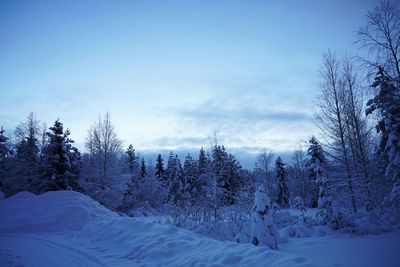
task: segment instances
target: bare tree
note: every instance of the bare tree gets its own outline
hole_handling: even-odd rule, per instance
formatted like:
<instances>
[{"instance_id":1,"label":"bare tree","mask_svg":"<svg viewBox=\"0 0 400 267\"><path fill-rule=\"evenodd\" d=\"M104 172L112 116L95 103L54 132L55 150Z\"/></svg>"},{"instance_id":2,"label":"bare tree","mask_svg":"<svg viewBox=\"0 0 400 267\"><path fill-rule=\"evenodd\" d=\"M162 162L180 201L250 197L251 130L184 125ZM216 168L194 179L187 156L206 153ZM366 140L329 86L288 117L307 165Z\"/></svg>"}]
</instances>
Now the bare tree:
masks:
<instances>
[{"instance_id":1,"label":"bare tree","mask_svg":"<svg viewBox=\"0 0 400 267\"><path fill-rule=\"evenodd\" d=\"M316 124L326 137L328 148L332 151L331 155L343 165L345 171L347 183L347 187L350 195L353 212L357 212L357 209L355 195L353 187L353 178L350 166L349 148L346 141L346 128L344 114L345 105L344 96L344 86L340 71L340 64L335 55L329 51L323 58L323 64L321 74L323 81L320 88L321 92L318 103L319 111L316 115Z\"/></svg>"},{"instance_id":2,"label":"bare tree","mask_svg":"<svg viewBox=\"0 0 400 267\"><path fill-rule=\"evenodd\" d=\"M356 72L354 69L354 64L349 58L345 57L342 63L341 75L343 79L344 93L345 97L344 99L345 103L344 108L345 124L347 132L347 138L354 163L353 165L355 169L356 173L360 173L365 182L366 188L366 207L369 212L373 207L373 200L371 190L372 185L371 183L370 166L367 151L370 137L365 114L363 110L363 89L360 84L361 84Z\"/></svg>"},{"instance_id":3,"label":"bare tree","mask_svg":"<svg viewBox=\"0 0 400 267\"><path fill-rule=\"evenodd\" d=\"M270 167L274 157L274 155L270 150L268 153L264 150L263 152L258 155L257 159L258 167L261 171L264 177L267 193L271 194L272 190L272 182L273 177L270 172L271 172Z\"/></svg>"},{"instance_id":4,"label":"bare tree","mask_svg":"<svg viewBox=\"0 0 400 267\"><path fill-rule=\"evenodd\" d=\"M86 140L86 147L92 157L93 157L100 172L99 175L100 188L103 190L105 189L106 181L107 177L108 177L112 161L116 159L118 153L121 152L122 146L122 142L116 135L114 127L111 123L110 115L107 111L103 120L100 116L98 121L91 128L88 133L88 136Z\"/></svg>"},{"instance_id":5,"label":"bare tree","mask_svg":"<svg viewBox=\"0 0 400 267\"><path fill-rule=\"evenodd\" d=\"M400 12L398 8L387 1L381 1L380 4L367 14L367 22L365 26L360 28L357 33L358 38L357 42L360 46L369 50L370 54L372 54L376 57L373 59L364 59L362 60L372 66L375 72L378 66L383 66L387 75L398 80L400 76Z\"/></svg>"}]
</instances>

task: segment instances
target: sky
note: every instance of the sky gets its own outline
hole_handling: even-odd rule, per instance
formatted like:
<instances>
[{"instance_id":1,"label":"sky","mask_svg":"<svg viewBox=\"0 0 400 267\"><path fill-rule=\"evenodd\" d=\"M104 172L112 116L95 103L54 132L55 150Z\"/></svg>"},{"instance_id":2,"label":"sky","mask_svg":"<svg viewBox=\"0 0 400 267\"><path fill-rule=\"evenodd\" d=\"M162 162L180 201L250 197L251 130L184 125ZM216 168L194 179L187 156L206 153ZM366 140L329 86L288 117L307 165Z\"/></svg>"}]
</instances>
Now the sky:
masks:
<instances>
[{"instance_id":1,"label":"sky","mask_svg":"<svg viewBox=\"0 0 400 267\"><path fill-rule=\"evenodd\" d=\"M312 1L306 0L266 1L189 1L79 1L1 0L0 6L0 123L9 133L32 112L41 121L51 125L58 117L71 132L71 136L83 150L88 129L104 112L109 112L117 133L127 147L131 142L138 151L177 150L183 151L209 146L209 137L218 130L219 142L240 154L255 154L264 150L272 150L277 154L292 151L312 135L319 134L313 123L314 105L320 82L319 71L323 53L332 48L338 55L352 55L358 51L354 44L356 30L365 23L365 14L380 2L365 0L338 0Z\"/></svg>"}]
</instances>

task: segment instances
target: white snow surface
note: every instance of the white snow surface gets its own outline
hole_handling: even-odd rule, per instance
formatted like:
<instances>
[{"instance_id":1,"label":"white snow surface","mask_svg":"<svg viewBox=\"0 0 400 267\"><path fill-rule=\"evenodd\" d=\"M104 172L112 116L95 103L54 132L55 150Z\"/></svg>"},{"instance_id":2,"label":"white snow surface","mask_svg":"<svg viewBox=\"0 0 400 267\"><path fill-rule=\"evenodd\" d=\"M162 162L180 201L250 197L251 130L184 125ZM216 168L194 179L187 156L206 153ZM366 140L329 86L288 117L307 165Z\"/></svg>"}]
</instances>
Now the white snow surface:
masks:
<instances>
[{"instance_id":1,"label":"white snow surface","mask_svg":"<svg viewBox=\"0 0 400 267\"><path fill-rule=\"evenodd\" d=\"M227 241L222 242L170 225L160 224L153 218L134 218L121 216L105 208L95 201L84 195L71 191L47 192L38 196L25 191L0 201L0 267L31 266L69 266L197 266L366 266L400 266L400 256L397 250L400 243L400 233L396 232L387 234L372 236L346 236L342 235L304 238L290 238L286 243L280 244L277 252L264 247L256 247L250 244L239 244Z\"/></svg>"},{"instance_id":2,"label":"white snow surface","mask_svg":"<svg viewBox=\"0 0 400 267\"><path fill-rule=\"evenodd\" d=\"M222 242L170 225L162 225L145 218L137 218L123 217L108 210L88 197L74 191L59 191L46 193L38 196L26 192L22 192L0 202L0 266L135 266L322 266L311 263L301 256L292 256L288 253L279 251L272 251L265 247L256 247L250 244L239 244L231 242Z\"/></svg>"}]
</instances>

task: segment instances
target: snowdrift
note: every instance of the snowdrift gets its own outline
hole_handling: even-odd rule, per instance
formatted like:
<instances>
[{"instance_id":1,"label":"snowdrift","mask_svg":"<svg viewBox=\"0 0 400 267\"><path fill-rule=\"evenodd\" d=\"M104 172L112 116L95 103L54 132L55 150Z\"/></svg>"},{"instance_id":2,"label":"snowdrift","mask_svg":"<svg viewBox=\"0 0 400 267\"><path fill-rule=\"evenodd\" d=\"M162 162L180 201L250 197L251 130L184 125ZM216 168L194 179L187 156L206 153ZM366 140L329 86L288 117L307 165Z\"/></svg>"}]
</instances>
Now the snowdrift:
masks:
<instances>
[{"instance_id":1,"label":"snowdrift","mask_svg":"<svg viewBox=\"0 0 400 267\"><path fill-rule=\"evenodd\" d=\"M270 250L266 247L256 247L250 244L239 244L231 242L222 242L201 236L195 233L177 228L171 225L160 225L147 218L138 218L122 217L115 213L110 211L88 197L76 192L68 191L46 193L38 196L25 192L19 193L12 197L0 201L0 266L143 266L315 266L302 257L292 256L283 252Z\"/></svg>"}]
</instances>

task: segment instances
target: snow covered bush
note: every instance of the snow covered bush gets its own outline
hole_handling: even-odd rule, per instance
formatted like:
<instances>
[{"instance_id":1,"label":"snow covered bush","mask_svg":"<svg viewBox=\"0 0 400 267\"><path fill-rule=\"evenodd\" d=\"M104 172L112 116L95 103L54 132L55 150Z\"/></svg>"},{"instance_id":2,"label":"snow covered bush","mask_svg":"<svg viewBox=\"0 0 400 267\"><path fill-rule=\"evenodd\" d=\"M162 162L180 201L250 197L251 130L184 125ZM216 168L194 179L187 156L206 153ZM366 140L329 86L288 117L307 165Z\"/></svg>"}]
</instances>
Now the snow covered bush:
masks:
<instances>
[{"instance_id":1,"label":"snow covered bush","mask_svg":"<svg viewBox=\"0 0 400 267\"><path fill-rule=\"evenodd\" d=\"M272 215L270 210L271 204L270 199L266 193L264 187L260 185L255 193L254 207L251 220L252 224L251 242L255 245L268 246L272 249L278 249L279 234L273 221Z\"/></svg>"}]
</instances>

